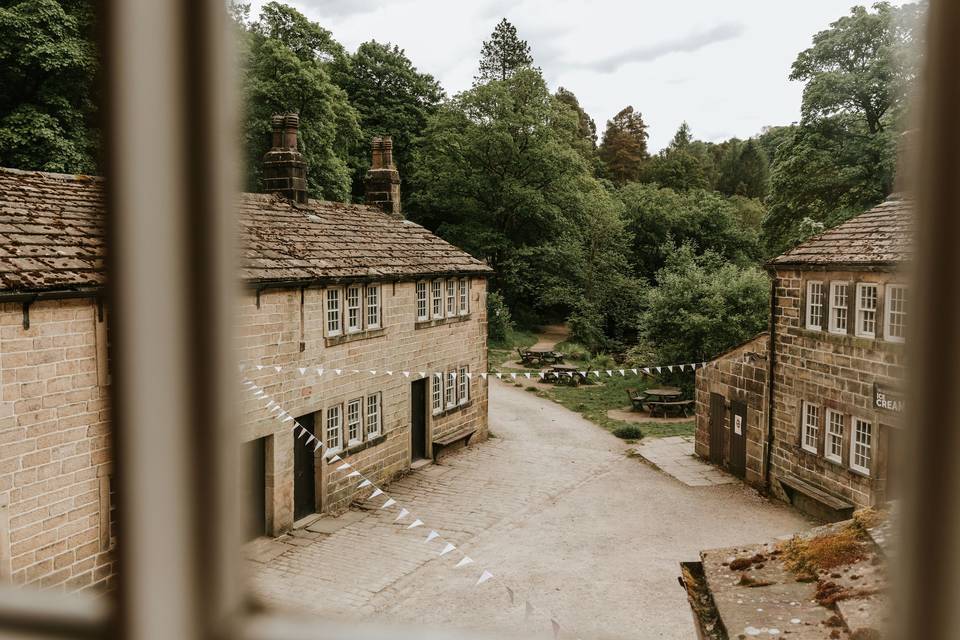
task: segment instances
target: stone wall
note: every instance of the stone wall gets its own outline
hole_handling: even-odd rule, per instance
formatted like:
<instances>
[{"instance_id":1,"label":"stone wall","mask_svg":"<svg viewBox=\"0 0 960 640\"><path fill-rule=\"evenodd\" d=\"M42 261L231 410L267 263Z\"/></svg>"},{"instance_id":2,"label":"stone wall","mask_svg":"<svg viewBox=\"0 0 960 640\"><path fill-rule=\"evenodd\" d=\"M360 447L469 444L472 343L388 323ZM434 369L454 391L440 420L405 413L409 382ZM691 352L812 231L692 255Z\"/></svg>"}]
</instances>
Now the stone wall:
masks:
<instances>
[{"instance_id":1,"label":"stone wall","mask_svg":"<svg viewBox=\"0 0 960 640\"><path fill-rule=\"evenodd\" d=\"M774 439L771 446L771 490L785 500L789 497L776 478L792 475L828 493L846 500L858 507L872 506L887 499L888 444L895 436L901 417L888 411L875 409L873 399L874 382L896 388L903 378L903 345L885 341L883 334L885 295L881 287L877 315L877 338L856 337L853 330L854 314L850 304L850 328L845 335L805 328L806 282L811 279L823 282L828 291L831 280L849 282L853 293L857 282L889 283L901 282L894 273L883 271L860 271L828 272L807 270L779 269L774 274L776 281L774 392ZM801 448L801 414L803 401L818 403L824 414L828 408L845 416L841 461L833 462L824 457L825 431L822 415L816 454ZM873 428L873 458L869 475L850 469L850 420L854 416L871 421Z\"/></svg>"},{"instance_id":2,"label":"stone wall","mask_svg":"<svg viewBox=\"0 0 960 640\"><path fill-rule=\"evenodd\" d=\"M720 394L725 400L722 466L729 468L730 459L731 401L743 401L747 406L746 427L746 458L745 481L759 489L764 489L764 468L766 452L767 412L768 400L767 379L769 335L764 333L723 354L696 373L696 428L695 453L709 462L711 458L710 441L710 422L711 394Z\"/></svg>"},{"instance_id":3,"label":"stone wall","mask_svg":"<svg viewBox=\"0 0 960 640\"><path fill-rule=\"evenodd\" d=\"M339 454L375 482L386 482L409 469L411 461L411 385L421 372L443 371L466 365L471 373L469 403L435 416L427 408L428 454L433 440L469 426L478 429L470 443L487 438L487 381L476 374L486 371L486 283L482 277L470 280L469 316L417 323L415 282L382 283L383 322L380 330L332 339L326 336L324 320L325 289L290 290L268 290L261 293L258 308L255 294L248 294L242 300L237 318L241 363L285 366L279 375L270 367L245 373L288 412L297 417L315 413L317 437L321 437L325 408L376 392L382 393L383 435ZM268 488L267 515L268 529L274 536L290 528L293 522L293 436L289 428L260 407L264 403L248 398L242 406L246 419L240 428L242 441L266 438ZM347 480L320 453L316 455L318 511L338 513L359 496L354 479ZM301 375L295 368L308 368L308 375ZM315 375L317 366L324 369L323 375ZM410 379L401 374L405 370L412 372Z\"/></svg>"},{"instance_id":4,"label":"stone wall","mask_svg":"<svg viewBox=\"0 0 960 640\"><path fill-rule=\"evenodd\" d=\"M36 302L29 307L29 329L25 329L22 304L7 303L0 305L0 385L3 391L0 406L0 581L10 580L15 584L73 591L93 586L107 586L113 575L113 538L110 520L111 475L104 322L99 322L98 306L89 299Z\"/></svg>"},{"instance_id":5,"label":"stone wall","mask_svg":"<svg viewBox=\"0 0 960 640\"><path fill-rule=\"evenodd\" d=\"M23 329L23 305L5 302L0 309L0 581L73 591L89 587L109 587L114 574L109 425L107 323L95 301L84 299L32 303L29 309L30 329ZM300 417L369 393L381 393L382 435L353 446L339 454L376 482L384 483L411 468L411 383L420 373L470 367L470 402L434 416L427 409L428 455L432 440L468 426L477 430L471 443L487 438L487 382L477 374L486 371L486 283L482 277L470 280L469 315L417 323L414 282L381 283L382 329L332 340L324 334L324 289L266 290L258 296L250 291L241 297L236 315L238 359L248 364L284 365L282 374L271 368L244 372L291 414ZM267 498L265 515L268 532L277 535L293 525L293 434L256 401L238 390L242 418L237 431L240 442L265 437ZM318 452L315 456L317 509L335 513L346 509L357 495L356 482L337 475ZM299 374L298 367L326 368L324 376ZM323 413L316 413L316 432L322 438ZM418 372L407 379L402 370Z\"/></svg>"}]
</instances>

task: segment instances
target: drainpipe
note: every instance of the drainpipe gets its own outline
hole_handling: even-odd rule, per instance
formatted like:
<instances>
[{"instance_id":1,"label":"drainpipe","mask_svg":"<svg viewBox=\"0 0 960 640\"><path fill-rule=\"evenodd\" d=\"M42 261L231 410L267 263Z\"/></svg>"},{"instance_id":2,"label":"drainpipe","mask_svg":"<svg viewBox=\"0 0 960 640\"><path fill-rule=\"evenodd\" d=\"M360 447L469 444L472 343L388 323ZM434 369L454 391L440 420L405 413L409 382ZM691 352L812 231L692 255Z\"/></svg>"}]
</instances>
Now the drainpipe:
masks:
<instances>
[{"instance_id":1,"label":"drainpipe","mask_svg":"<svg viewBox=\"0 0 960 640\"><path fill-rule=\"evenodd\" d=\"M776 359L775 343L776 339L776 292L778 279L771 269L770 313L769 330L767 385L768 389L767 434L766 453L764 463L764 488L769 491L770 485L770 479L772 448L774 437L774 370Z\"/></svg>"}]
</instances>

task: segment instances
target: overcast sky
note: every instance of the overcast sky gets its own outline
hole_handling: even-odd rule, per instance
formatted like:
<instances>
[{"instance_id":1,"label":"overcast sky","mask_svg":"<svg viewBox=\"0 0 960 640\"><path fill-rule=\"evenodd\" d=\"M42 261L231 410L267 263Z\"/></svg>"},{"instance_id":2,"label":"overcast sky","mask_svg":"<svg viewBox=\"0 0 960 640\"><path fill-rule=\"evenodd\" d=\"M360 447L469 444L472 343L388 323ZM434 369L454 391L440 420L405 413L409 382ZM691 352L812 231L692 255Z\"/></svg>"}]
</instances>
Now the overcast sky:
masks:
<instances>
[{"instance_id":1,"label":"overcast sky","mask_svg":"<svg viewBox=\"0 0 960 640\"><path fill-rule=\"evenodd\" d=\"M810 45L813 34L849 11L855 0L805 0L801 2L766 0L299 0L288 3L325 27L350 51L369 39L400 45L419 70L434 74L450 96L471 86L481 45L502 16L511 21L531 47L535 63L541 68L552 91L561 85L573 91L602 132L607 120L628 104L640 111L649 127L651 150L665 146L682 120L688 121L696 138L713 141L753 135L768 125L785 124L798 120L802 86L787 79L796 54ZM265 2L254 0L252 15Z\"/></svg>"}]
</instances>

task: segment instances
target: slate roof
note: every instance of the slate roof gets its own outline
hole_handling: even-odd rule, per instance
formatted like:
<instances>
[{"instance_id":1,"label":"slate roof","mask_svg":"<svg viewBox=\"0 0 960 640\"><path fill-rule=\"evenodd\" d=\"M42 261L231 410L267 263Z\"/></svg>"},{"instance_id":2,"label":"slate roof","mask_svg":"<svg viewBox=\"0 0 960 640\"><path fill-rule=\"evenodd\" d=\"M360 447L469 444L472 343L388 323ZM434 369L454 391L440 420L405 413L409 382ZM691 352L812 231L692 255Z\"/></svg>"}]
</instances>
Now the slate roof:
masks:
<instances>
[{"instance_id":1,"label":"slate roof","mask_svg":"<svg viewBox=\"0 0 960 640\"><path fill-rule=\"evenodd\" d=\"M374 207L319 201L298 206L274 195L241 194L238 209L238 233L241 244L241 277L250 284L267 283L332 281L361 278L405 279L428 275L467 274L489 275L491 268L411 221L392 218ZM7 293L80 290L104 285L104 182L102 178L34 172L0 168L0 291Z\"/></svg>"},{"instance_id":2,"label":"slate roof","mask_svg":"<svg viewBox=\"0 0 960 640\"><path fill-rule=\"evenodd\" d=\"M912 228L913 202L898 195L893 195L874 208L804 242L770 261L767 266L795 265L800 266L845 266L897 265L909 260Z\"/></svg>"}]
</instances>

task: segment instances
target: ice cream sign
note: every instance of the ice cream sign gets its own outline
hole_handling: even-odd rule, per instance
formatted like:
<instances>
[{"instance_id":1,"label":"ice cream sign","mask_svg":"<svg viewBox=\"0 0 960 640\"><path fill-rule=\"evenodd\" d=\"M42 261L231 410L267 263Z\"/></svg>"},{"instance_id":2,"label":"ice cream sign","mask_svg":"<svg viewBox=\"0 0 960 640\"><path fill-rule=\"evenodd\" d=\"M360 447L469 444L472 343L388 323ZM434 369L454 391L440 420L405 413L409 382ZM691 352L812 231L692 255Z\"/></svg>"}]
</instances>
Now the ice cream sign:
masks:
<instances>
[{"instance_id":1,"label":"ice cream sign","mask_svg":"<svg viewBox=\"0 0 960 640\"><path fill-rule=\"evenodd\" d=\"M902 396L898 391L886 387L874 382L874 404L875 408L898 413L902 413L905 407L905 401Z\"/></svg>"}]
</instances>

